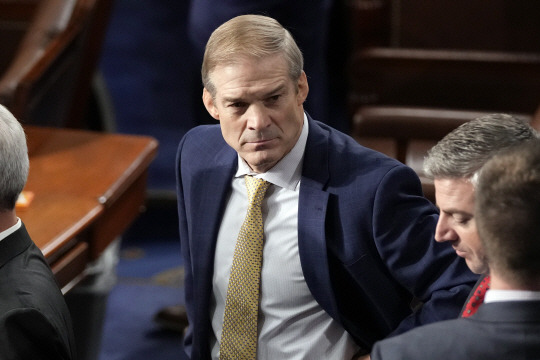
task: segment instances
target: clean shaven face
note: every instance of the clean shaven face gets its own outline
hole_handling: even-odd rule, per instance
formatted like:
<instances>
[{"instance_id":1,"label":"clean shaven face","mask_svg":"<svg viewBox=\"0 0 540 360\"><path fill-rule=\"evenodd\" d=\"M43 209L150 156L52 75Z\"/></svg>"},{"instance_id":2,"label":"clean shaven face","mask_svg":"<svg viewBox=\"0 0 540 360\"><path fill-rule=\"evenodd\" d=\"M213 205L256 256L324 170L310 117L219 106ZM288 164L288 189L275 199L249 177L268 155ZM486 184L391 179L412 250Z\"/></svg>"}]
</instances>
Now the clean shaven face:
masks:
<instances>
[{"instance_id":1,"label":"clean shaven face","mask_svg":"<svg viewBox=\"0 0 540 360\"><path fill-rule=\"evenodd\" d=\"M222 133L225 140L243 158L253 171L260 173L266 172L278 162L294 147L301 133L304 118L303 103L307 97L308 89L307 79L304 71L297 81L290 79L288 66L282 55L275 55L270 57L263 58L241 57L232 63L216 66L210 74L211 80L216 90L214 98L205 88L203 92L203 101L209 113L220 122Z\"/></svg>"}]
</instances>

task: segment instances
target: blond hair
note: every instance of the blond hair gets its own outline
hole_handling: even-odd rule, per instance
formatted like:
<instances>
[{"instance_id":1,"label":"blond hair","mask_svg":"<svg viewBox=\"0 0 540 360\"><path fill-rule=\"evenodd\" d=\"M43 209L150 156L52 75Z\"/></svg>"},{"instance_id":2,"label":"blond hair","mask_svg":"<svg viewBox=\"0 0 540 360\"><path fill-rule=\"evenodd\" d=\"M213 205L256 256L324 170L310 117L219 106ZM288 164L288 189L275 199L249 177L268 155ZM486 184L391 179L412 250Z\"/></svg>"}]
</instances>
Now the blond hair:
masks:
<instances>
[{"instance_id":1,"label":"blond hair","mask_svg":"<svg viewBox=\"0 0 540 360\"><path fill-rule=\"evenodd\" d=\"M210 75L215 66L233 64L238 58L245 57L259 58L282 54L289 65L289 74L292 80L296 81L301 75L303 68L303 57L301 52L289 31L282 26L279 22L272 18L260 15L240 15L224 23L213 32L208 41L205 50L201 72L204 87L214 96L216 90L210 79Z\"/></svg>"}]
</instances>

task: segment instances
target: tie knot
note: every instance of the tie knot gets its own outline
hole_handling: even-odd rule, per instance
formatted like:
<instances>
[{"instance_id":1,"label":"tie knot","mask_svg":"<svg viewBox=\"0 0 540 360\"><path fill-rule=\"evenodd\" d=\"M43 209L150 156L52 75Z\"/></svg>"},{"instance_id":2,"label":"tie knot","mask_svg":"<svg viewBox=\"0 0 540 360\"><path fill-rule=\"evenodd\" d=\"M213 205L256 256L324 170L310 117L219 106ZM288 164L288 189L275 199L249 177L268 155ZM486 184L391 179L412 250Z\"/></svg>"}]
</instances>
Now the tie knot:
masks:
<instances>
[{"instance_id":1,"label":"tie knot","mask_svg":"<svg viewBox=\"0 0 540 360\"><path fill-rule=\"evenodd\" d=\"M247 175L245 178L246 185L248 194L249 202L252 205L260 206L265 195L265 193L270 184L270 183L264 180L259 178L255 178L251 176Z\"/></svg>"}]
</instances>

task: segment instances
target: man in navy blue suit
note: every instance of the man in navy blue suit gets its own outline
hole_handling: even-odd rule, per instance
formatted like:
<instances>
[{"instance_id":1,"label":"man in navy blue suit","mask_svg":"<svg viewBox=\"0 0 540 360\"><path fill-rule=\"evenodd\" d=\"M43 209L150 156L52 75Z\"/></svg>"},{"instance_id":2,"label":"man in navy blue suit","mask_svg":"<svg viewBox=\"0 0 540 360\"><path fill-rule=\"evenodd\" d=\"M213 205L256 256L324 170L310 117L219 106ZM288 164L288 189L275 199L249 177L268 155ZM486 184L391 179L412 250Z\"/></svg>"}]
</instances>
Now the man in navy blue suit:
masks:
<instances>
[{"instance_id":1,"label":"man in navy blue suit","mask_svg":"<svg viewBox=\"0 0 540 360\"><path fill-rule=\"evenodd\" d=\"M290 30L305 58L304 68L310 76L310 96L306 100L306 107L314 118L325 119L326 123L343 132L349 132L349 122L346 113L346 101L343 95L344 81L341 60L337 61L336 58L347 58L340 55L346 51L346 37L340 36L330 40L330 23L334 21L332 29L343 27L342 21L338 23L333 14L338 12L338 4L331 0L298 0L294 1L284 0L234 0L230 1L214 0L191 0L188 15L187 32L194 51L191 56L195 61L185 63L193 68L189 86L199 95L202 90L199 70L201 66L206 44L211 34L219 25L236 16L246 14L262 14L275 18L286 28ZM166 306L158 312L154 319L162 327L183 333L188 324L185 309L182 305ZM215 122L208 114L197 94L192 102L193 124L206 124ZM331 102L333 109L328 109Z\"/></svg>"},{"instance_id":2,"label":"man in navy blue suit","mask_svg":"<svg viewBox=\"0 0 540 360\"><path fill-rule=\"evenodd\" d=\"M224 358L220 350L229 279L238 234L247 210L247 191L243 179L249 175L270 183L262 204L264 235L257 330L256 359L350 359L369 352L374 342L423 324L456 317L476 278L448 244L432 241L439 212L422 194L420 182L413 170L395 160L361 146L352 138L310 117L303 108L309 89L301 52L289 32L271 17L248 15L231 19L214 31L207 44L202 68L204 104L209 114L221 124L199 126L188 132L180 143L177 156L177 184L180 237L185 268L186 305L190 324L184 347L190 359ZM411 303L421 304L413 309Z\"/></svg>"},{"instance_id":3,"label":"man in navy blue suit","mask_svg":"<svg viewBox=\"0 0 540 360\"><path fill-rule=\"evenodd\" d=\"M476 199L474 208L477 228L488 262L492 286L486 293L484 303L475 314L469 317L440 322L415 329L403 335L381 341L375 345L372 355L373 360L428 359L538 359L540 355L540 240L540 154L540 139L534 139L509 148L491 158L480 171L475 186Z\"/></svg>"}]
</instances>

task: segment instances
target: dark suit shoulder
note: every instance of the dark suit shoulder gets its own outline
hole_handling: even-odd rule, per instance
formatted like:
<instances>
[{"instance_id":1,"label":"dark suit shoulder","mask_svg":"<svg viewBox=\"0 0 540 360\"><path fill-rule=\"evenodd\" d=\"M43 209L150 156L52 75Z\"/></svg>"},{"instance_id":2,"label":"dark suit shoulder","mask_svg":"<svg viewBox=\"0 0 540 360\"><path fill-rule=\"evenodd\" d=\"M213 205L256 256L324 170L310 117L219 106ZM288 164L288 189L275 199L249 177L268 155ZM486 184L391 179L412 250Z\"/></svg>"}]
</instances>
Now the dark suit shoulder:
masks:
<instances>
[{"instance_id":1,"label":"dark suit shoulder","mask_svg":"<svg viewBox=\"0 0 540 360\"><path fill-rule=\"evenodd\" d=\"M22 319L37 319L35 323L30 322L34 328L43 323L45 327L52 327L55 333L61 338L67 349L73 349L73 335L70 315L66 303L53 274L41 251L32 241L24 226L0 242L0 246L4 262L0 268L0 291L2 298L0 305L0 314L3 323L9 320L12 326ZM21 359L29 359L34 357L23 357ZM5 348L0 346L0 351ZM34 331L41 331L39 328Z\"/></svg>"},{"instance_id":2,"label":"dark suit shoulder","mask_svg":"<svg viewBox=\"0 0 540 360\"><path fill-rule=\"evenodd\" d=\"M420 186L420 182L414 170L394 159L386 155L363 146L350 136L317 121L310 121L310 131L304 157L304 175L313 178L320 178L322 182L326 180L314 174L328 173L329 179L328 188L349 189L344 184L357 183L360 176L363 180L362 184L367 187L374 186L369 190L372 194L383 179L398 179L402 182L411 180L414 185L414 193L418 193Z\"/></svg>"},{"instance_id":3,"label":"dark suit shoulder","mask_svg":"<svg viewBox=\"0 0 540 360\"><path fill-rule=\"evenodd\" d=\"M393 337L377 342L374 346L371 355L371 360L394 360L417 359L477 359L463 352L464 348L468 348L462 343L458 343L459 339L463 338L472 340L476 335L467 324L468 321L464 319L454 319L430 324L420 327L414 329L401 335Z\"/></svg>"},{"instance_id":4,"label":"dark suit shoulder","mask_svg":"<svg viewBox=\"0 0 540 360\"><path fill-rule=\"evenodd\" d=\"M179 145L177 155L177 159L179 163L189 163L195 165L202 165L220 162L224 157L228 158L236 154L235 150L228 145L223 138L220 125L202 125L194 128L187 132L182 139Z\"/></svg>"},{"instance_id":5,"label":"dark suit shoulder","mask_svg":"<svg viewBox=\"0 0 540 360\"><path fill-rule=\"evenodd\" d=\"M341 166L349 164L351 167L360 165L367 166L373 166L373 168L379 168L382 166L386 168L391 168L397 166L406 166L398 161L384 154L359 144L355 139L350 136L317 121L313 121L311 130L315 131L318 135L323 134L327 136L328 142L328 149L330 156L330 160L342 158L342 161L335 162Z\"/></svg>"},{"instance_id":6,"label":"dark suit shoulder","mask_svg":"<svg viewBox=\"0 0 540 360\"><path fill-rule=\"evenodd\" d=\"M19 308L8 311L0 316L0 354L0 358L4 359L33 360L55 360L72 359L73 357L65 338L51 322L48 317L39 310L34 308Z\"/></svg>"},{"instance_id":7,"label":"dark suit shoulder","mask_svg":"<svg viewBox=\"0 0 540 360\"><path fill-rule=\"evenodd\" d=\"M9 247L2 250L10 250L8 261L4 262L0 268L0 289L3 300L0 304L0 311L8 311L10 306L22 306L37 307L41 304L48 306L56 300L63 303L63 298L55 278L51 270L40 249L31 241L29 237L19 235L22 229L2 241Z\"/></svg>"},{"instance_id":8,"label":"dark suit shoulder","mask_svg":"<svg viewBox=\"0 0 540 360\"><path fill-rule=\"evenodd\" d=\"M515 319L506 319L509 321L497 321L493 319L480 319L475 315L468 318L462 318L438 322L417 328L399 336L393 337L376 343L371 354L372 360L427 359L475 359L505 360L510 359L538 359L540 352L540 322L522 321Z\"/></svg>"}]
</instances>

